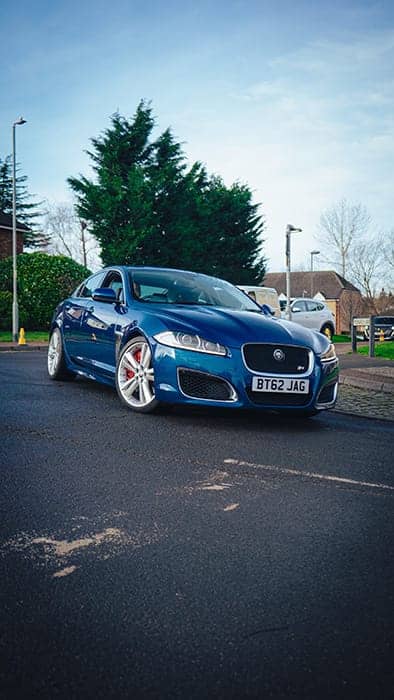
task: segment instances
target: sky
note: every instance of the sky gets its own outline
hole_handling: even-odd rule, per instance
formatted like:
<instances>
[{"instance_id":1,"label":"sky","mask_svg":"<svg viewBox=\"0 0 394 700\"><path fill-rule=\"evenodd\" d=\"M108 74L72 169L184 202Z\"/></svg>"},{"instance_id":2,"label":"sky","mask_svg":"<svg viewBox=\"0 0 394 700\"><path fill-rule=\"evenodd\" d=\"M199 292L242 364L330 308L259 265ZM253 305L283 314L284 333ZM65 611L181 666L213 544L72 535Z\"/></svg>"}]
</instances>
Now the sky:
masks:
<instances>
[{"instance_id":1,"label":"sky","mask_svg":"<svg viewBox=\"0 0 394 700\"><path fill-rule=\"evenodd\" d=\"M131 118L141 99L151 102L158 134L169 126L182 145L190 166L197 159L205 164L209 173L220 175L228 186L237 181L248 185L265 221L263 250L271 272L285 270L285 230L288 223L303 229L291 237L292 268L309 269L310 251L319 248L318 236L320 215L344 197L351 203L363 203L374 221L371 233L393 229L394 177L394 3L390 0L319 0L282 0L278 3L254 0L85 0L2 0L0 7L1 36L0 49L0 158L12 152L12 124L21 114L28 122L16 128L17 160L35 199L63 202L72 199L66 177L82 174L91 176L90 160L86 153L92 139L108 128L113 112ZM328 269L322 256L314 256L314 269Z\"/></svg>"}]
</instances>

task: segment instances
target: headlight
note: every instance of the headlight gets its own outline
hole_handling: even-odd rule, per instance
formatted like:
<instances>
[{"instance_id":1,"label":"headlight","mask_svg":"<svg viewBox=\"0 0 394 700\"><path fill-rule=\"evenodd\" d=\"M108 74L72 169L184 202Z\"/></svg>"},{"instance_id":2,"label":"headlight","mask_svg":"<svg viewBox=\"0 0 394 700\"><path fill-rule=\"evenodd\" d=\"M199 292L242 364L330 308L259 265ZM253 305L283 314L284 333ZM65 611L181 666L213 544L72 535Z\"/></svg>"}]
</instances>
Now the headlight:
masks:
<instances>
[{"instance_id":1,"label":"headlight","mask_svg":"<svg viewBox=\"0 0 394 700\"><path fill-rule=\"evenodd\" d=\"M323 363L332 361L336 359L337 359L335 348L334 344L330 344L327 350L321 354L320 353L320 358Z\"/></svg>"},{"instance_id":2,"label":"headlight","mask_svg":"<svg viewBox=\"0 0 394 700\"><path fill-rule=\"evenodd\" d=\"M219 344L202 338L198 335L191 334L180 332L165 331L154 336L155 340L164 345L172 347L195 351L205 353L225 356L227 352L226 348Z\"/></svg>"}]
</instances>

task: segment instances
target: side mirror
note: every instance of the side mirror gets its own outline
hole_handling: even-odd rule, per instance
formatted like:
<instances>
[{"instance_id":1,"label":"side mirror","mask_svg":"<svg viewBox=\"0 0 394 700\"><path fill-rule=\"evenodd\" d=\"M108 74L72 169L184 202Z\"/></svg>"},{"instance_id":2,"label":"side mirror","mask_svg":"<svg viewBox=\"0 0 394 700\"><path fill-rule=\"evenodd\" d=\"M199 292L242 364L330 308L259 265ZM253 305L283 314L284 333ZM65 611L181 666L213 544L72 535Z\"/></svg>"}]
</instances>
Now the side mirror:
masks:
<instances>
[{"instance_id":1,"label":"side mirror","mask_svg":"<svg viewBox=\"0 0 394 700\"><path fill-rule=\"evenodd\" d=\"M267 315L274 316L275 314L275 310L271 308L268 304L265 303L261 305L261 308L264 314Z\"/></svg>"},{"instance_id":2,"label":"side mirror","mask_svg":"<svg viewBox=\"0 0 394 700\"><path fill-rule=\"evenodd\" d=\"M107 303L116 303L117 299L115 290L111 288L98 288L93 291L92 296L92 300Z\"/></svg>"}]
</instances>

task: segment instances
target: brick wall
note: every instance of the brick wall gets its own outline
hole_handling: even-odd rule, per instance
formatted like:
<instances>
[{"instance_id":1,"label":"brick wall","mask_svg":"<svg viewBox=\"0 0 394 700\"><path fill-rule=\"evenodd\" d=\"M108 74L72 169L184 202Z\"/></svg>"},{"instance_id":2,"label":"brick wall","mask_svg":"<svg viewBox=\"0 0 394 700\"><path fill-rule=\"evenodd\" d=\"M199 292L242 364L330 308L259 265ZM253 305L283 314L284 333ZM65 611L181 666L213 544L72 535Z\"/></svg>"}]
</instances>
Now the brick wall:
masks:
<instances>
[{"instance_id":1,"label":"brick wall","mask_svg":"<svg viewBox=\"0 0 394 700\"><path fill-rule=\"evenodd\" d=\"M12 231L8 229L0 228L0 259L12 256ZM23 253L23 233L17 232L17 254Z\"/></svg>"}]
</instances>

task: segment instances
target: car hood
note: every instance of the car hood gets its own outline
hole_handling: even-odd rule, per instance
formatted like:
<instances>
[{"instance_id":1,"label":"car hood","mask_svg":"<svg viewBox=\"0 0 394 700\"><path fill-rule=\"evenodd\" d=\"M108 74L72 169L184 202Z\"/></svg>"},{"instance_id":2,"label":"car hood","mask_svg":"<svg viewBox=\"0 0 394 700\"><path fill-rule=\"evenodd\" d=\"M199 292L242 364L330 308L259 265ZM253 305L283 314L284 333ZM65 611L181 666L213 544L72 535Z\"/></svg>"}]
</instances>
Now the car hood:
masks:
<instances>
[{"instance_id":1,"label":"car hood","mask_svg":"<svg viewBox=\"0 0 394 700\"><path fill-rule=\"evenodd\" d=\"M197 334L209 340L231 347L238 347L247 342L251 343L256 342L300 345L309 347L318 353L323 352L329 345L327 338L321 334L307 329L295 323L269 317L262 313L232 310L215 307L200 307L178 307L155 310L155 319L168 330L189 332Z\"/></svg>"}]
</instances>

